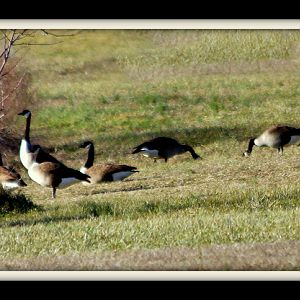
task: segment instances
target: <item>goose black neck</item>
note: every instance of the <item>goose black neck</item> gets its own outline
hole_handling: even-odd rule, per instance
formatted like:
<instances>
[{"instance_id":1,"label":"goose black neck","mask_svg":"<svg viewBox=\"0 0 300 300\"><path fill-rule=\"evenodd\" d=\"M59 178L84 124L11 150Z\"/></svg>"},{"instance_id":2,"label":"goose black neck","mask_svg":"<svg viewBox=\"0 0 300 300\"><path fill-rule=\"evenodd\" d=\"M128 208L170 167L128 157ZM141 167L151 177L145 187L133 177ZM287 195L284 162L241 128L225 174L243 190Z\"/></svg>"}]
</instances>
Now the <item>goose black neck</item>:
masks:
<instances>
[{"instance_id":1,"label":"goose black neck","mask_svg":"<svg viewBox=\"0 0 300 300\"><path fill-rule=\"evenodd\" d=\"M88 151L88 157L86 162L84 166L85 168L89 168L93 166L94 158L95 151L94 150L94 146L95 145L91 144Z\"/></svg>"},{"instance_id":2,"label":"goose black neck","mask_svg":"<svg viewBox=\"0 0 300 300\"><path fill-rule=\"evenodd\" d=\"M255 146L254 142L254 138L251 138L249 141L247 152L250 154L252 151L254 144Z\"/></svg>"},{"instance_id":3,"label":"goose black neck","mask_svg":"<svg viewBox=\"0 0 300 300\"><path fill-rule=\"evenodd\" d=\"M3 166L2 155L0 153L0 166Z\"/></svg>"},{"instance_id":4,"label":"goose black neck","mask_svg":"<svg viewBox=\"0 0 300 300\"><path fill-rule=\"evenodd\" d=\"M197 153L196 155L196 153L192 147L188 145L183 145L185 150L186 151L190 152L193 158L196 159L200 157Z\"/></svg>"},{"instance_id":5,"label":"goose black neck","mask_svg":"<svg viewBox=\"0 0 300 300\"><path fill-rule=\"evenodd\" d=\"M29 115L26 119L26 126L25 133L25 137L24 137L27 142L30 142L30 136L29 138L30 128L31 118L31 114L29 114Z\"/></svg>"}]
</instances>

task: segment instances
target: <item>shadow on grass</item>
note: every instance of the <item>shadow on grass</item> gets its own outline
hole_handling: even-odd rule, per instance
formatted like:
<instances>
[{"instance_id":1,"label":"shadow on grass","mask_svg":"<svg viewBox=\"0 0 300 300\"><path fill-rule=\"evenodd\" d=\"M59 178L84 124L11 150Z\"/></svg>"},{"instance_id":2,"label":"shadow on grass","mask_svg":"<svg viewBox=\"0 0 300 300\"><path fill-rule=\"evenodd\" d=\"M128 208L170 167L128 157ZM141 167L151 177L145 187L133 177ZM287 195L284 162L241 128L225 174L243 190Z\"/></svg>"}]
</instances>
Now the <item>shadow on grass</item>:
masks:
<instances>
[{"instance_id":1,"label":"shadow on grass","mask_svg":"<svg viewBox=\"0 0 300 300\"><path fill-rule=\"evenodd\" d=\"M255 135L261 131L261 128L250 127L229 127L215 126L213 127L206 127L198 128L200 127L179 128L167 130L144 132L138 133L134 131L112 136L108 136L104 134L93 139L96 147L101 144L104 146L113 144L118 145L118 149L120 149L127 154L131 153L131 149L145 141L160 136L171 137L177 139L180 143L189 144L194 147L203 145L207 145L216 141L223 141L228 139L232 139L242 143L246 143L250 137L255 137ZM73 152L78 150L83 140L79 140L72 143L62 144L56 147L56 150L63 150ZM49 152L55 149L48 148ZM124 148L128 149L126 152Z\"/></svg>"},{"instance_id":2,"label":"shadow on grass","mask_svg":"<svg viewBox=\"0 0 300 300\"><path fill-rule=\"evenodd\" d=\"M129 206L112 201L100 201L84 200L72 205L71 213L68 210L68 215L55 215L57 210L51 211L45 211L45 215L39 216L35 219L34 215L31 219L15 220L11 220L0 223L0 227L29 226L40 224L48 224L58 222L65 222L82 220L94 218L104 217L121 219L124 218L133 220L145 216L165 215L171 213L188 209L201 209L208 214L220 213L225 214L233 211L248 212L269 212L275 210L295 210L299 204L299 197L300 191L295 190L290 192L285 191L275 192L271 195L266 195L263 191L257 192L248 191L247 193L225 195L221 197L217 194L207 195L198 194L183 198L175 198L170 200L156 201L143 201Z\"/></svg>"},{"instance_id":3,"label":"shadow on grass","mask_svg":"<svg viewBox=\"0 0 300 300\"><path fill-rule=\"evenodd\" d=\"M124 207L120 207L119 205L112 202L102 202L83 200L75 205L75 211L73 215L58 215L49 216L49 212L47 212L47 215L36 218L26 219L20 220L12 220L0 223L0 228L22 226L31 226L39 224L45 224L43 225L59 222L63 222L76 221L93 218L102 217L113 217L117 218L124 217L129 217L133 219L139 218L142 215L162 213L166 213L181 210L190 207L190 203L176 204L164 203L148 202L138 203L140 204L131 208Z\"/></svg>"},{"instance_id":4,"label":"shadow on grass","mask_svg":"<svg viewBox=\"0 0 300 300\"><path fill-rule=\"evenodd\" d=\"M77 220L87 219L89 217L82 215L75 215L73 216L44 216L39 218L33 219L27 220L29 219L19 220L13 220L0 223L0 228L10 227L23 226L30 226L40 224L48 224L56 222L67 222Z\"/></svg>"},{"instance_id":5,"label":"shadow on grass","mask_svg":"<svg viewBox=\"0 0 300 300\"><path fill-rule=\"evenodd\" d=\"M6 191L1 188L0 191L0 215L3 215L15 213L25 213L31 210L35 210L39 209L39 206L35 204L29 199L24 195L21 193L15 193L8 191Z\"/></svg>"},{"instance_id":6,"label":"shadow on grass","mask_svg":"<svg viewBox=\"0 0 300 300\"><path fill-rule=\"evenodd\" d=\"M111 190L94 190L89 193L84 194L87 196L92 195L94 195L107 194L123 192L137 191L144 190L149 190L158 188L156 187L148 187L141 186L137 187L123 188ZM169 189L169 186L165 186L168 187ZM164 187L159 187L162 188Z\"/></svg>"}]
</instances>

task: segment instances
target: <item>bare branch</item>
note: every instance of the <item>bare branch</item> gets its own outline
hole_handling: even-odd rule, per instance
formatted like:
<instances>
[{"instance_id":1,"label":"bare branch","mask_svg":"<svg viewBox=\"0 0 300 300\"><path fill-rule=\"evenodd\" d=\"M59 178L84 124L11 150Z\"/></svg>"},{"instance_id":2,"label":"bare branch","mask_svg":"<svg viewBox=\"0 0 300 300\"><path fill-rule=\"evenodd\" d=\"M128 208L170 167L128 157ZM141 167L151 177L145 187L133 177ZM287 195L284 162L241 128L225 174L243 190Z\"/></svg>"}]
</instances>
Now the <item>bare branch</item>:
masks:
<instances>
[{"instance_id":1,"label":"bare branch","mask_svg":"<svg viewBox=\"0 0 300 300\"><path fill-rule=\"evenodd\" d=\"M14 29L10 31L12 31L11 37L9 39L10 42L14 42L15 37L16 33L16 30Z\"/></svg>"},{"instance_id":2,"label":"bare branch","mask_svg":"<svg viewBox=\"0 0 300 300\"><path fill-rule=\"evenodd\" d=\"M22 81L25 76L25 75L24 73L16 85L12 90L8 92L6 96L1 99L0 103L1 107L0 111L4 109L3 108L4 103L13 92L15 92L20 85Z\"/></svg>"},{"instance_id":3,"label":"bare branch","mask_svg":"<svg viewBox=\"0 0 300 300\"><path fill-rule=\"evenodd\" d=\"M78 33L70 34L57 34L50 32L46 31L48 30L42 29L40 30L43 32L47 35L51 35L57 37L73 36L74 36Z\"/></svg>"},{"instance_id":4,"label":"bare branch","mask_svg":"<svg viewBox=\"0 0 300 300\"><path fill-rule=\"evenodd\" d=\"M8 42L10 39L5 32L6 31L2 31L2 33L4 37Z\"/></svg>"},{"instance_id":5,"label":"bare branch","mask_svg":"<svg viewBox=\"0 0 300 300\"><path fill-rule=\"evenodd\" d=\"M8 64L8 60L10 62L13 55L14 55L23 49L29 49L28 46L36 46L43 45L47 46L52 45L63 43L63 40L58 38L75 36L78 32L78 31L72 33L68 32L64 34L53 32L46 29L9 29L5 30L1 29L0 32L0 120L7 115L9 106L10 97L20 86L24 78L25 74L20 78L18 73L16 78L12 75L12 80L16 80L12 84L10 76L6 76L10 73L16 68L21 60L24 56L23 52L21 59L13 60L13 63ZM47 42L39 42L38 37L42 33L51 36L56 37L51 39ZM19 81L16 83L17 79Z\"/></svg>"},{"instance_id":6,"label":"bare branch","mask_svg":"<svg viewBox=\"0 0 300 300\"><path fill-rule=\"evenodd\" d=\"M5 53L5 48L0 54L0 59Z\"/></svg>"},{"instance_id":7,"label":"bare branch","mask_svg":"<svg viewBox=\"0 0 300 300\"><path fill-rule=\"evenodd\" d=\"M20 39L31 37L34 37L36 35L36 31L32 31L26 30L27 31L23 31L22 36Z\"/></svg>"},{"instance_id":8,"label":"bare branch","mask_svg":"<svg viewBox=\"0 0 300 300\"><path fill-rule=\"evenodd\" d=\"M63 43L63 41L57 41L59 42L47 43L30 43L32 42L24 43L17 43L13 45L15 46L25 46L40 45L53 45Z\"/></svg>"},{"instance_id":9,"label":"bare branch","mask_svg":"<svg viewBox=\"0 0 300 300\"><path fill-rule=\"evenodd\" d=\"M11 38L7 46L6 48L5 46L4 53L0 56L4 58L3 59L2 63L0 67L0 81L3 76L2 77L2 73L7 62L9 58L10 52L13 44L14 34L15 36L15 31L13 30Z\"/></svg>"},{"instance_id":10,"label":"bare branch","mask_svg":"<svg viewBox=\"0 0 300 300\"><path fill-rule=\"evenodd\" d=\"M21 57L15 64L15 65L11 67L8 71L2 73L1 76L2 78L7 75L14 69L15 69L17 65L18 65L21 60Z\"/></svg>"},{"instance_id":11,"label":"bare branch","mask_svg":"<svg viewBox=\"0 0 300 300\"><path fill-rule=\"evenodd\" d=\"M16 31L15 29L11 31L11 35L10 37L3 32L4 35L8 43L7 46L4 47L4 49L0 55L0 58L2 58L2 63L0 67L0 80L10 72L15 66L8 71L4 73L4 69L10 56L10 54L12 47L16 41L18 41L26 31L27 30L24 30L20 33L18 35L17 30Z\"/></svg>"},{"instance_id":12,"label":"bare branch","mask_svg":"<svg viewBox=\"0 0 300 300\"><path fill-rule=\"evenodd\" d=\"M17 33L16 30L12 40L12 44L13 44L17 41L23 38L24 38L24 34L23 33L27 31L25 30L24 29L21 33Z\"/></svg>"}]
</instances>

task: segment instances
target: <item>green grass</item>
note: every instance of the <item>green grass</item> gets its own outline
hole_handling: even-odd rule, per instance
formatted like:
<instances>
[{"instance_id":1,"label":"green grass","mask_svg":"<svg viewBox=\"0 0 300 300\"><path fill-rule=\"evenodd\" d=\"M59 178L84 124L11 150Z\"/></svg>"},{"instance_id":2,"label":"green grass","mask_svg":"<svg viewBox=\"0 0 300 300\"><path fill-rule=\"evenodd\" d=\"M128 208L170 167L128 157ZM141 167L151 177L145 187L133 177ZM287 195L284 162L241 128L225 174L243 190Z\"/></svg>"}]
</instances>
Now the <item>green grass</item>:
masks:
<instances>
[{"instance_id":1,"label":"green grass","mask_svg":"<svg viewBox=\"0 0 300 300\"><path fill-rule=\"evenodd\" d=\"M79 168L86 159L86 150L79 149L79 142L92 139L95 144L97 162L114 162L136 166L141 171L122 182L107 183L89 188L79 184L64 190L57 190L57 199L51 200L51 190L34 184L20 166L19 170L29 185L21 191L40 208L24 213L7 213L0 218L0 269L28 269L28 263L38 269L49 269L53 261L56 270L72 266L76 269L162 269L164 264L154 263L157 256L171 269L245 269L299 270L300 263L295 254L300 233L299 147L285 148L283 157L279 157L274 149L254 148L251 158L241 157L250 139L275 123L299 127L300 74L299 69L299 31L199 30L142 31L136 30L86 30L73 37L66 37L63 44L32 47L22 66L30 71L32 78L31 90L36 105L28 108L33 111L31 136L33 142L37 142L52 151L55 156L74 168ZM155 163L139 155L131 155L132 148L145 140L160 135L173 137L184 143L191 144L203 159L195 162L188 153L170 159L167 164L162 161ZM25 119L20 117L12 129L22 136L24 129ZM209 264L199 260L199 253L208 258ZM267 253L275 253L271 260L266 259ZM231 251L236 254L236 261L227 253ZM217 259L202 253L216 253ZM168 254L173 258L174 264L168 262ZM280 258L290 255L285 261ZM135 261L135 254L141 259ZM115 257L119 265L113 263ZM253 256L250 249L255 249Z\"/></svg>"},{"instance_id":2,"label":"green grass","mask_svg":"<svg viewBox=\"0 0 300 300\"><path fill-rule=\"evenodd\" d=\"M152 32L152 37L156 47L148 49L139 55L126 56L122 61L131 68L133 66L144 67L142 66L160 67L166 65L184 66L201 64L222 63L230 61L244 60L249 61L260 59L276 59L285 58L291 55L294 47L294 42L299 40L299 32L294 32L281 30L277 31L255 30L257 31L244 30L162 30Z\"/></svg>"},{"instance_id":3,"label":"green grass","mask_svg":"<svg viewBox=\"0 0 300 300\"><path fill-rule=\"evenodd\" d=\"M223 201L216 195L209 196L195 195L185 198L167 197L161 200L143 201L124 196L120 199L113 197L108 201L82 200L73 204L61 205L58 211L57 207L48 208L41 212L34 212L27 216L18 218L7 218L3 229L6 233L1 242L2 256L14 252L16 256L25 254L29 256L38 256L55 253L62 254L92 250L99 250L152 249L166 247L195 247L199 245L237 243L274 242L280 240L296 240L299 233L299 211L297 207L299 192L295 190L294 194L283 192L267 196L262 192L252 196L249 192L241 195L228 195ZM17 238L19 243L14 244Z\"/></svg>"}]
</instances>

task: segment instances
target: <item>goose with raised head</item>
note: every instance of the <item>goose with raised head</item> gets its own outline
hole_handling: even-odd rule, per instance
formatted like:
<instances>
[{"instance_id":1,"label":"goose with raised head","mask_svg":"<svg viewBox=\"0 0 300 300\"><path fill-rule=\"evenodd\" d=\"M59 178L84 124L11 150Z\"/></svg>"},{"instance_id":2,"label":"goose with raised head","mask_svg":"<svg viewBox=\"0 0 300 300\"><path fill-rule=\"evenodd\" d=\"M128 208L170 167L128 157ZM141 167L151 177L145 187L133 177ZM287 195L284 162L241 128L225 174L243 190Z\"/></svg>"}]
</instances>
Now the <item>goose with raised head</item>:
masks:
<instances>
[{"instance_id":1,"label":"goose with raised head","mask_svg":"<svg viewBox=\"0 0 300 300\"><path fill-rule=\"evenodd\" d=\"M52 188L52 197L55 198L56 196L56 189L61 189L66 188L74 184L78 183L82 181L91 182L89 181L90 175L84 174L77 170L60 165L62 164L51 162L47 162L37 163L36 158L41 148L37 148L37 150L33 154L33 161L28 170L28 174L31 179L40 185L46 187Z\"/></svg>"},{"instance_id":2,"label":"goose with raised head","mask_svg":"<svg viewBox=\"0 0 300 300\"><path fill-rule=\"evenodd\" d=\"M36 162L38 163L47 162L51 162L61 164L62 166L66 166L64 164L48 153L43 150L40 145L32 145L30 141L30 133L31 115L32 115L31 111L30 111L26 109L19 113L18 115L25 116L26 120L25 134L21 141L20 149L19 154L21 162L26 169L28 170L31 165L33 162L33 154L39 147L39 153L37 159L36 157Z\"/></svg>"},{"instance_id":3,"label":"goose with raised head","mask_svg":"<svg viewBox=\"0 0 300 300\"><path fill-rule=\"evenodd\" d=\"M262 134L255 138L250 138L247 150L242 154L245 156L250 156L253 150L253 146L264 147L269 147L277 149L279 154L283 154L283 147L286 146L296 144L300 141L300 129L292 127L286 126L272 126L272 127L264 131Z\"/></svg>"},{"instance_id":4,"label":"goose with raised head","mask_svg":"<svg viewBox=\"0 0 300 300\"><path fill-rule=\"evenodd\" d=\"M22 179L20 174L11 167L7 166L3 166L2 156L0 153L0 181L4 190L12 190L19 187L24 187L28 185L22 180Z\"/></svg>"},{"instance_id":5,"label":"goose with raised head","mask_svg":"<svg viewBox=\"0 0 300 300\"><path fill-rule=\"evenodd\" d=\"M190 152L194 160L201 159L201 158L194 150L190 145L181 144L176 140L172 138L166 137L158 137L147 141L135 147L132 154L138 153L142 153L144 156L155 159L154 160L155 163L157 159L164 159L166 163L170 157L177 155L182 154L186 152Z\"/></svg>"},{"instance_id":6,"label":"goose with raised head","mask_svg":"<svg viewBox=\"0 0 300 300\"><path fill-rule=\"evenodd\" d=\"M94 146L93 142L89 141L84 141L80 146L80 148L88 148L88 157L86 163L81 167L80 171L85 174L89 174L91 184L95 184L103 182L116 181L120 181L128 177L136 172L139 172L136 167L126 165L114 164L107 163L94 165L94 157L95 153Z\"/></svg>"}]
</instances>

